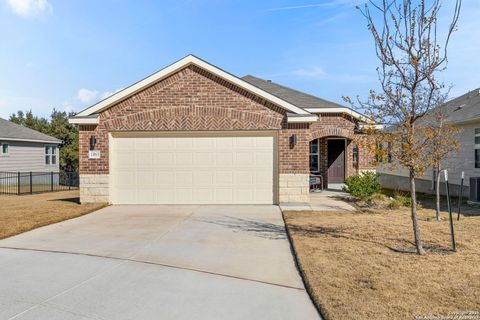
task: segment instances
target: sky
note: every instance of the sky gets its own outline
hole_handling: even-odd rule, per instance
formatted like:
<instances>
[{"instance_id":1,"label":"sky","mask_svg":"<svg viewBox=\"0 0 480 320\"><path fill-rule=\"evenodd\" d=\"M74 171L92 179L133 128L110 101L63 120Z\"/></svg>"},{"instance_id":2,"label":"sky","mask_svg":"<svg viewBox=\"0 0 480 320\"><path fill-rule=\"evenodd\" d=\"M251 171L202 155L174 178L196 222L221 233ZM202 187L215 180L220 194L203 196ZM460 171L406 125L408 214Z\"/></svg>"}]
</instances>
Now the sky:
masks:
<instances>
[{"instance_id":1,"label":"sky","mask_svg":"<svg viewBox=\"0 0 480 320\"><path fill-rule=\"evenodd\" d=\"M0 117L6 118L18 110L32 110L37 116L48 116L53 109L78 112L105 97L140 80L189 54L193 54L237 76L252 74L342 104L342 96L366 97L369 90L378 86L375 69L377 65L372 38L366 27L365 20L354 6L365 1L357 0L161 0L0 0ZM458 29L450 43L448 69L441 74L443 82L453 87L449 96L454 97L480 86L480 0L464 0ZM453 0L444 0L440 20L447 21L450 17Z\"/></svg>"}]
</instances>

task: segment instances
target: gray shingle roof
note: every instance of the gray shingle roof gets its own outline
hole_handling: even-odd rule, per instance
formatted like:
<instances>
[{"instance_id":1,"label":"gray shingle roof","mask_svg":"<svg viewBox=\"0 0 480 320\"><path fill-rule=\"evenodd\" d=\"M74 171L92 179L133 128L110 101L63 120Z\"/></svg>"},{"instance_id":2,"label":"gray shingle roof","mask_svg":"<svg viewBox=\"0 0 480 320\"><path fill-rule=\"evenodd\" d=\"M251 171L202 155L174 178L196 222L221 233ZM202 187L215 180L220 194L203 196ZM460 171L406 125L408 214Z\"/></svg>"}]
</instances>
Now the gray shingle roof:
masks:
<instances>
[{"instance_id":1,"label":"gray shingle roof","mask_svg":"<svg viewBox=\"0 0 480 320\"><path fill-rule=\"evenodd\" d=\"M61 141L53 137L25 127L20 125L18 125L4 119L0 118L0 140L7 141L19 141L40 142L57 143L61 143Z\"/></svg>"},{"instance_id":2,"label":"gray shingle roof","mask_svg":"<svg viewBox=\"0 0 480 320\"><path fill-rule=\"evenodd\" d=\"M463 95L453 99L447 102L438 108L441 108L441 112L446 115L448 121L452 123L459 123L471 121L480 120L480 88L470 91Z\"/></svg>"},{"instance_id":3,"label":"gray shingle roof","mask_svg":"<svg viewBox=\"0 0 480 320\"><path fill-rule=\"evenodd\" d=\"M345 108L345 106L308 94L268 81L260 78L249 75L240 78L243 80L251 84L292 104L303 109L308 108L336 108L341 107Z\"/></svg>"}]
</instances>

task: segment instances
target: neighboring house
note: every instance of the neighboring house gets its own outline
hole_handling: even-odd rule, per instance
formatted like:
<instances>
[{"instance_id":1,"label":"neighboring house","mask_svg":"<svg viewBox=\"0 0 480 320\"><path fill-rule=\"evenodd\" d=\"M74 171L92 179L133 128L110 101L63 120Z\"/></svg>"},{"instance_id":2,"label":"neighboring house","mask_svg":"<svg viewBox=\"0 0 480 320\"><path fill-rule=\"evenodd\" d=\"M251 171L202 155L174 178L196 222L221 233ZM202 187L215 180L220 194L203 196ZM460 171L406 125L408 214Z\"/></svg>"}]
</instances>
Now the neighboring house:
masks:
<instances>
[{"instance_id":1,"label":"neighboring house","mask_svg":"<svg viewBox=\"0 0 480 320\"><path fill-rule=\"evenodd\" d=\"M55 138L39 132L11 122L4 119L0 118L0 172L59 172L59 145L61 141Z\"/></svg>"},{"instance_id":2,"label":"neighboring house","mask_svg":"<svg viewBox=\"0 0 480 320\"><path fill-rule=\"evenodd\" d=\"M70 122L79 125L80 185L82 202L107 202L118 204L273 204L281 202L305 202L309 200L309 184L311 172L323 176L325 185L343 182L345 178L362 170L373 170L370 152L357 147L353 140L362 133L362 128L368 121L365 117L349 108L251 76L238 78L194 56L190 55L77 114Z\"/></svg>"},{"instance_id":3,"label":"neighboring house","mask_svg":"<svg viewBox=\"0 0 480 320\"><path fill-rule=\"evenodd\" d=\"M480 177L480 88L469 92L461 96L451 100L438 108L442 108L441 112L445 115L446 122L459 127L461 131L458 135L458 140L460 144L459 150L451 153L443 164L444 169L448 169L449 173L449 180L452 192L457 193L459 189L461 176L461 171L465 172L465 190L464 195L467 196L469 192L469 177ZM408 170L402 167L380 164L376 170L380 175L380 180L383 186L389 188L403 190L409 190ZM416 182L417 191L428 193L435 191L434 176L436 175L433 168L429 168L426 172L424 176L417 179ZM443 183L440 190L442 194L446 191ZM441 173L441 178L443 182L443 173Z\"/></svg>"}]
</instances>

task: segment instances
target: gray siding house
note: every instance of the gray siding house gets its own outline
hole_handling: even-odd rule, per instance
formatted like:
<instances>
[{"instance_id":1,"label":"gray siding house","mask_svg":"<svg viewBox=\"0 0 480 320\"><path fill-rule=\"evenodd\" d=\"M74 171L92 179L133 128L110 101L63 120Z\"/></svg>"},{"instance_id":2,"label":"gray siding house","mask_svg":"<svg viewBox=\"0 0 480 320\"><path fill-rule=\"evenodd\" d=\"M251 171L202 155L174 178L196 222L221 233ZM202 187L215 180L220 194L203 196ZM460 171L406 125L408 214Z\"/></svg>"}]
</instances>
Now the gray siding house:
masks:
<instances>
[{"instance_id":1,"label":"gray siding house","mask_svg":"<svg viewBox=\"0 0 480 320\"><path fill-rule=\"evenodd\" d=\"M55 138L31 129L13 123L4 119L0 118L0 172L59 172L59 145L61 141Z\"/></svg>"},{"instance_id":2,"label":"gray siding house","mask_svg":"<svg viewBox=\"0 0 480 320\"><path fill-rule=\"evenodd\" d=\"M446 116L449 123L456 126L461 130L457 137L460 144L459 150L450 154L449 158L443 163L443 167L449 170L449 179L453 192L458 192L462 170L465 174L465 183L464 196L468 196L469 192L470 177L480 177L480 88L453 99L439 107ZM409 186L408 171L404 168L398 166L393 169L389 166L380 164L377 168L382 186L389 188L401 190L408 190ZM420 192L429 193L434 191L434 170L430 168L425 175L417 180L417 190ZM442 182L441 193L444 193L445 188ZM441 178L443 182L443 172Z\"/></svg>"}]
</instances>

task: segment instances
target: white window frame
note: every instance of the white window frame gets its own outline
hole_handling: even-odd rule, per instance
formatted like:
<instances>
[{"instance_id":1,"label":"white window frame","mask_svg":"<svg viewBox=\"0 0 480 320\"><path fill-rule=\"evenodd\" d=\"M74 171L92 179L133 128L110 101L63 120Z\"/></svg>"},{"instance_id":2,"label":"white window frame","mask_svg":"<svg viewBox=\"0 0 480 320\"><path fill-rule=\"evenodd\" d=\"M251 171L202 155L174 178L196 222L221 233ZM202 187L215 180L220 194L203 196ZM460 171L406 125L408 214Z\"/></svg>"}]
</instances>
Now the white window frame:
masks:
<instances>
[{"instance_id":1,"label":"white window frame","mask_svg":"<svg viewBox=\"0 0 480 320\"><path fill-rule=\"evenodd\" d=\"M477 162L477 157L476 155L478 149L479 151L480 147L480 144L477 144L476 142L477 138L480 138L480 128L475 128L474 131L474 167L476 168L480 168L480 160L479 158Z\"/></svg>"},{"instance_id":2,"label":"white window frame","mask_svg":"<svg viewBox=\"0 0 480 320\"><path fill-rule=\"evenodd\" d=\"M45 145L44 150L45 160L45 165L48 166L56 166L58 162L58 151L57 153L58 147L55 145ZM50 152L49 154L48 150L53 150L53 152ZM51 161L54 159L55 159L55 161Z\"/></svg>"},{"instance_id":3,"label":"white window frame","mask_svg":"<svg viewBox=\"0 0 480 320\"><path fill-rule=\"evenodd\" d=\"M10 147L9 143L0 143L0 148L1 146L0 152L2 156L9 156L9 153ZM7 151L5 154L4 151L4 146L7 146Z\"/></svg>"},{"instance_id":4,"label":"white window frame","mask_svg":"<svg viewBox=\"0 0 480 320\"><path fill-rule=\"evenodd\" d=\"M309 142L309 168L310 172L315 173L319 173L320 171L320 143L319 139L315 139ZM317 169L316 171L312 171L310 167L310 157L313 157L311 156L316 156L317 158ZM317 143L317 151L316 153L312 153L310 147L310 143L314 141L318 142Z\"/></svg>"}]
</instances>

